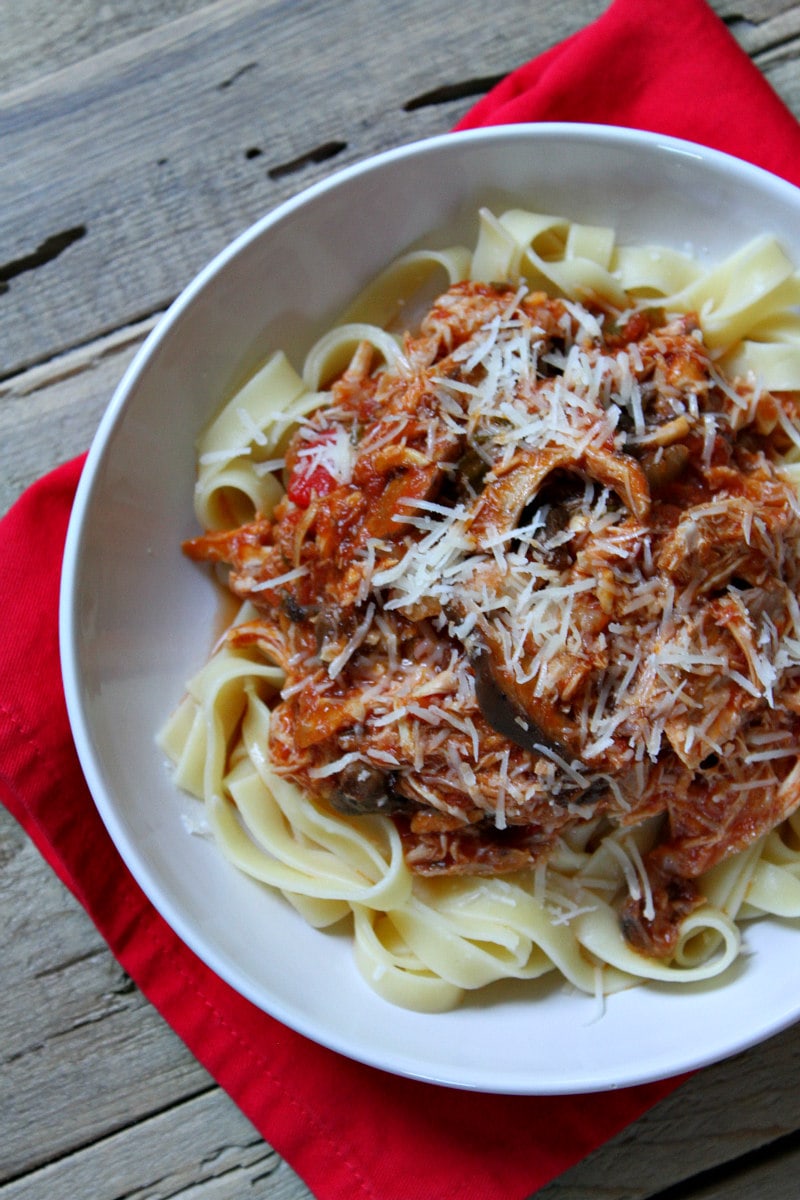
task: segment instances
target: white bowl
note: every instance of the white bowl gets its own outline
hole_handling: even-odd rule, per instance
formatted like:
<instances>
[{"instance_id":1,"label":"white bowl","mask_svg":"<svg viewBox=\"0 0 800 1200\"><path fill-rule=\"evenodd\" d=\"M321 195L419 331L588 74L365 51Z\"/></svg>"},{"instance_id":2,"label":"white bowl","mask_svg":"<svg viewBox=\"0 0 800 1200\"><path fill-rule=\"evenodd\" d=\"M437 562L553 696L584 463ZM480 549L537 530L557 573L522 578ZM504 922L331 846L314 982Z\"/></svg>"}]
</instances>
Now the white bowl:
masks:
<instances>
[{"instance_id":1,"label":"white bowl","mask_svg":"<svg viewBox=\"0 0 800 1200\"><path fill-rule=\"evenodd\" d=\"M446 1015L427 1016L393 1008L370 991L358 975L347 938L313 930L278 897L240 875L207 840L188 835L182 817L194 806L173 785L154 737L191 675L205 660L218 630L219 595L209 577L181 556L180 541L196 532L192 507L195 437L210 415L272 348L283 347L295 362L361 286L410 243L475 242L477 207L517 205L616 227L622 240L686 246L715 260L762 232L773 233L800 264L800 190L745 164L708 150L664 137L594 126L540 125L508 127L444 136L391 151L335 175L281 206L244 233L191 283L145 343L119 386L99 428L81 480L67 539L61 606L63 674L75 742L96 806L127 865L156 908L194 952L239 992L286 1024L336 1051L396 1073L460 1087L507 1093L548 1094L596 1090L662 1078L727 1056L776 1032L800 1017L800 932L794 924L766 920L745 930L746 953L722 981L688 987L644 986L609 998L600 1017L594 1001L557 984L497 985Z\"/></svg>"}]
</instances>

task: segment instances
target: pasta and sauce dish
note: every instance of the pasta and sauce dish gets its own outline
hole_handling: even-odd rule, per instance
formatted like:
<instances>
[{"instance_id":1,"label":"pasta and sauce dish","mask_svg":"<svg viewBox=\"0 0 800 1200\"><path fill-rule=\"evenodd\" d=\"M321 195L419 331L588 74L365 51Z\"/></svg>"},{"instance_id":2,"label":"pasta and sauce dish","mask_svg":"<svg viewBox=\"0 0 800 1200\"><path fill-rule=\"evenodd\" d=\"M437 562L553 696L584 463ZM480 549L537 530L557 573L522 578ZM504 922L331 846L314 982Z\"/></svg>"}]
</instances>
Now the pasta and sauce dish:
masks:
<instances>
[{"instance_id":1,"label":"pasta and sauce dish","mask_svg":"<svg viewBox=\"0 0 800 1200\"><path fill-rule=\"evenodd\" d=\"M183 546L190 559L217 565L242 608L161 735L181 786L203 799L210 828L233 863L281 892L316 927L351 920L356 960L369 985L395 1004L437 1012L493 980L558 973L580 990L601 995L644 979L685 982L723 973L740 952L743 921L762 914L800 916L800 502L795 485L800 457L800 281L777 243L763 236L711 268L671 249L618 246L613 231L515 210L497 217L484 209L475 248L412 252L393 264L311 350L299 375L279 351L226 405L201 437L195 506L202 532Z\"/></svg>"}]
</instances>

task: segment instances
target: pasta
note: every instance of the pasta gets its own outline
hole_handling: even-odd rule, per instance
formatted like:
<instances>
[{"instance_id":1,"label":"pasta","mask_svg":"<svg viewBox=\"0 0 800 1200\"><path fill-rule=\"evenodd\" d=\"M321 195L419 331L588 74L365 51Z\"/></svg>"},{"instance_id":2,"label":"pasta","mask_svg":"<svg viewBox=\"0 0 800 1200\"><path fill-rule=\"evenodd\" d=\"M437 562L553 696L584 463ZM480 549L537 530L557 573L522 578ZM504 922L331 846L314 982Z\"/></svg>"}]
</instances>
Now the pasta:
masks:
<instances>
[{"instance_id":1,"label":"pasta","mask_svg":"<svg viewBox=\"0 0 800 1200\"><path fill-rule=\"evenodd\" d=\"M585 993L607 994L643 980L684 983L722 975L740 952L743 921L762 915L800 917L800 501L800 317L800 277L776 241L763 235L710 269L672 249L618 244L614 231L520 210L497 215L482 209L475 249L415 250L391 265L309 351L300 375L279 350L222 409L200 438L195 508L203 533L184 547L192 558L222 565L242 609L160 735L179 786L202 800L215 838L236 867L281 893L316 928L351 921L356 963L369 985L390 1002L440 1012L498 979L558 976Z\"/></svg>"}]
</instances>

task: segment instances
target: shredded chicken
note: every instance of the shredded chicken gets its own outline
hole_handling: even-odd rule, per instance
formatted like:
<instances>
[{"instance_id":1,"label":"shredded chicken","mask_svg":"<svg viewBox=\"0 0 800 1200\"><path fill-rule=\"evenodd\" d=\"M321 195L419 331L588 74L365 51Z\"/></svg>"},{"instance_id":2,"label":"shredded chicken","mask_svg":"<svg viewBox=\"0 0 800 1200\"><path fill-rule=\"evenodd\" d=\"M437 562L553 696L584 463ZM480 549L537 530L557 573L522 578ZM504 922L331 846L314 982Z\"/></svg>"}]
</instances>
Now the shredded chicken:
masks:
<instances>
[{"instance_id":1,"label":"shredded chicken","mask_svg":"<svg viewBox=\"0 0 800 1200\"><path fill-rule=\"evenodd\" d=\"M720 381L695 319L648 311L619 315L501 286L457 284L438 300L393 367L375 363L366 342L331 390L330 401L299 428L287 454L288 492L274 512L240 529L196 537L184 547L193 558L229 564L230 589L257 607L259 619L229 632L233 645L256 645L287 674L275 703L269 752L277 769L331 806L347 812L384 812L399 825L409 867L423 874L516 872L545 860L562 832L588 820L628 825L659 816L661 833L647 859L656 915L629 900L621 924L631 943L651 954L669 955L681 918L702 900L698 876L784 819L800 802L800 608L800 505L780 470L783 433L774 416L781 401L739 381ZM351 453L347 477L325 468L326 447L345 433Z\"/></svg>"}]
</instances>

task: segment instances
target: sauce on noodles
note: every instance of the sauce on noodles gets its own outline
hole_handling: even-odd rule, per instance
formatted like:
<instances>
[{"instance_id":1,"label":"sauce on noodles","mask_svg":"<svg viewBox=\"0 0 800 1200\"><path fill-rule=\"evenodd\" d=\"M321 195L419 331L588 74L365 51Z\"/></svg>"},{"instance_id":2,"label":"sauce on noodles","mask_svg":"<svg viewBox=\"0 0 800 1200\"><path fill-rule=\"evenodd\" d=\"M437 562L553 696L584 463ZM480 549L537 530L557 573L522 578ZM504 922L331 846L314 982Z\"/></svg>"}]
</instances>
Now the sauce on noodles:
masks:
<instances>
[{"instance_id":1,"label":"sauce on noodles","mask_svg":"<svg viewBox=\"0 0 800 1200\"><path fill-rule=\"evenodd\" d=\"M722 373L693 313L669 314L657 305L622 311L608 301L560 299L519 285L466 281L446 289L394 356L382 356L370 340L359 342L345 370L326 383L326 402L302 415L285 450L283 496L272 510L231 529L207 532L184 545L192 559L227 564L229 589L253 606L253 616L226 634L232 650L255 650L284 673L271 707L268 753L273 769L333 812L390 817L400 835L406 864L416 876L506 876L545 864L565 833L583 828L596 846L610 829L633 829L650 820L655 832L641 859L641 882L620 908L621 930L632 948L658 958L673 955L681 924L704 900L699 876L775 828L800 801L800 558L800 505L779 464L791 443L794 399Z\"/></svg>"}]
</instances>

